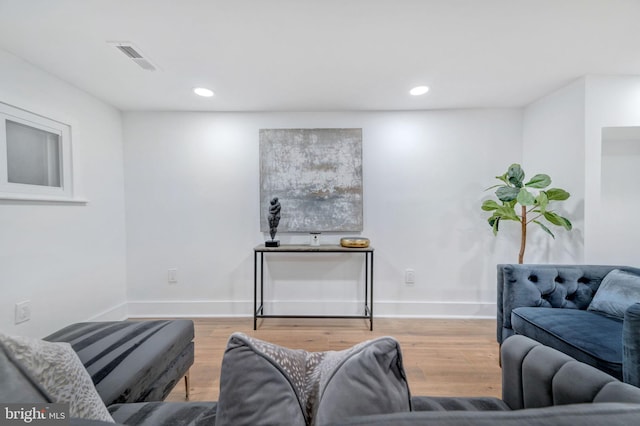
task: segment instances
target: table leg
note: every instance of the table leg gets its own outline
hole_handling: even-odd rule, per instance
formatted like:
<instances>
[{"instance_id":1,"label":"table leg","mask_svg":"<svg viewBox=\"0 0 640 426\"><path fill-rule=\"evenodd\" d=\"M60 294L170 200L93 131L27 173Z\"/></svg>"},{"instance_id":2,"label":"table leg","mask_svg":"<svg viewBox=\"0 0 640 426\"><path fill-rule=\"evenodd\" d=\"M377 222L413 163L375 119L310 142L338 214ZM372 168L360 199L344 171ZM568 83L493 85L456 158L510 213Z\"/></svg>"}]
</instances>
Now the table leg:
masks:
<instances>
[{"instance_id":1,"label":"table leg","mask_svg":"<svg viewBox=\"0 0 640 426\"><path fill-rule=\"evenodd\" d=\"M367 316L368 314L368 298L369 276L369 256L367 252L364 253L365 259L365 275L364 284L365 288L364 305L364 315Z\"/></svg>"},{"instance_id":2,"label":"table leg","mask_svg":"<svg viewBox=\"0 0 640 426\"><path fill-rule=\"evenodd\" d=\"M254 292L253 325L253 329L256 330L257 326L257 256L257 252L254 252Z\"/></svg>"},{"instance_id":3,"label":"table leg","mask_svg":"<svg viewBox=\"0 0 640 426\"><path fill-rule=\"evenodd\" d=\"M260 287L260 311L261 315L264 315L264 289L263 291L264 285L264 252L260 252L261 260L261 265L260 272L261 270Z\"/></svg>"},{"instance_id":4,"label":"table leg","mask_svg":"<svg viewBox=\"0 0 640 426\"><path fill-rule=\"evenodd\" d=\"M370 316L370 331L374 330L373 329L373 294L374 278L373 274L374 274L373 270L374 264L374 253L370 252L371 259L370 266L371 267L370 274L370 286L371 284L370 293L370 310L369 308Z\"/></svg>"}]
</instances>

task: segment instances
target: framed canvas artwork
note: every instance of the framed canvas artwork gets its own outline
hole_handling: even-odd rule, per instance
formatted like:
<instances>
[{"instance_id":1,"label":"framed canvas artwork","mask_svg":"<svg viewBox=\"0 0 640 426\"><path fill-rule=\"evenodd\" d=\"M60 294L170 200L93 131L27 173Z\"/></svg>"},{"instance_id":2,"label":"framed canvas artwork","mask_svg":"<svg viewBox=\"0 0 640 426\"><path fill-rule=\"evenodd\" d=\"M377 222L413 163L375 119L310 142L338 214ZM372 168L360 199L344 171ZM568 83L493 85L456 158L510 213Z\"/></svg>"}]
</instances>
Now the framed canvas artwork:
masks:
<instances>
[{"instance_id":1,"label":"framed canvas artwork","mask_svg":"<svg viewBox=\"0 0 640 426\"><path fill-rule=\"evenodd\" d=\"M363 224L362 145L362 129L351 128L349 129L259 129L260 171L260 228L262 232L269 232L268 216L270 200L274 197L278 197L281 207L281 217L277 232L362 232Z\"/></svg>"}]
</instances>

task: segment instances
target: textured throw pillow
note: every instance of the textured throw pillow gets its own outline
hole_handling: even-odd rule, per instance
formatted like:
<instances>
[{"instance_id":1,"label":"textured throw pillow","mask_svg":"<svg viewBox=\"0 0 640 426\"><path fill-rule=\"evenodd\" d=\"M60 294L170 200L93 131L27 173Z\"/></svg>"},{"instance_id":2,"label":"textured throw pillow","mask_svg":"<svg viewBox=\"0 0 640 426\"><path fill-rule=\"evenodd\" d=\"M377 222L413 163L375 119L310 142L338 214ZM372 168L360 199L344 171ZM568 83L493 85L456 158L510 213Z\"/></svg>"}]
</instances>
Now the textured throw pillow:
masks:
<instances>
[{"instance_id":1,"label":"textured throw pillow","mask_svg":"<svg viewBox=\"0 0 640 426\"><path fill-rule=\"evenodd\" d=\"M26 337L8 336L0 333L0 343L6 351L10 353L13 360L21 364L21 368L30 374L32 379L40 385L56 403L69 403L69 416L101 421L114 422L97 392L89 375L77 355L68 343L54 343Z\"/></svg>"},{"instance_id":2,"label":"textured throw pillow","mask_svg":"<svg viewBox=\"0 0 640 426\"><path fill-rule=\"evenodd\" d=\"M234 333L230 338L223 358L220 382L220 392L215 425L252 425L257 424L320 425L353 416L410 411L410 394L403 368L399 343L389 336L361 343L349 349L341 351L313 352L289 349L253 338L240 333Z\"/></svg>"},{"instance_id":3,"label":"textured throw pillow","mask_svg":"<svg viewBox=\"0 0 640 426\"><path fill-rule=\"evenodd\" d=\"M620 318L624 318L624 313L632 304L640 302L640 276L627 272L616 269L614 269L605 276L588 307L588 311L594 311Z\"/></svg>"}]
</instances>

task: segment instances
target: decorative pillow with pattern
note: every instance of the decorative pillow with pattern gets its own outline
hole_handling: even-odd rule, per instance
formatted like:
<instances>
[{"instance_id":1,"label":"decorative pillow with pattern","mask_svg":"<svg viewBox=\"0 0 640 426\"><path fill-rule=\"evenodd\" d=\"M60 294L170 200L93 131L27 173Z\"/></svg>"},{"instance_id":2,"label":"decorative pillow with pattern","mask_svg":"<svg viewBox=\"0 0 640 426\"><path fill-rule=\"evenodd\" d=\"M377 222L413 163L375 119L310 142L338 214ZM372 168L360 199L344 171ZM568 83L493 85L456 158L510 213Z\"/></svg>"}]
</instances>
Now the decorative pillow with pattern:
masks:
<instances>
[{"instance_id":1,"label":"decorative pillow with pattern","mask_svg":"<svg viewBox=\"0 0 640 426\"><path fill-rule=\"evenodd\" d=\"M590 304L587 309L622 319L627 309L632 305L640 302L640 276L618 269L614 269L607 274L603 279Z\"/></svg>"},{"instance_id":2,"label":"decorative pillow with pattern","mask_svg":"<svg viewBox=\"0 0 640 426\"><path fill-rule=\"evenodd\" d=\"M235 332L229 339L222 364L216 425L248 425L261 424L320 425L359 415L368 415L410 411L410 392L402 364L402 357L398 342L390 336L364 342L344 351L311 352L289 349Z\"/></svg>"},{"instance_id":3,"label":"decorative pillow with pattern","mask_svg":"<svg viewBox=\"0 0 640 426\"><path fill-rule=\"evenodd\" d=\"M69 416L87 419L114 422L98 394L90 377L77 355L68 343L54 343L26 337L8 336L0 333L0 344L11 353L13 359L21 364L22 369L26 370L31 376L49 395L57 403L69 403Z\"/></svg>"}]
</instances>

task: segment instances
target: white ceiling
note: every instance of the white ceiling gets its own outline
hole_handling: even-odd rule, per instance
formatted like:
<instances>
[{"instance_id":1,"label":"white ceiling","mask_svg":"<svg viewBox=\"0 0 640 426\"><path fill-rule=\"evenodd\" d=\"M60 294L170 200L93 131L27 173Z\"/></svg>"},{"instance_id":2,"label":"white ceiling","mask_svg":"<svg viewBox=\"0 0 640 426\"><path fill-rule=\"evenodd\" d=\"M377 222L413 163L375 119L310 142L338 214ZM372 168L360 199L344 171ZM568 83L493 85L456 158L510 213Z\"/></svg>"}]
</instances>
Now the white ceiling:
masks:
<instances>
[{"instance_id":1,"label":"white ceiling","mask_svg":"<svg viewBox=\"0 0 640 426\"><path fill-rule=\"evenodd\" d=\"M480 107L520 107L586 74L640 74L640 0L0 0L0 47L123 110L296 111L351 110L401 110ZM162 69L151 73L141 69L106 41L131 41ZM203 85L216 91L213 98L197 98L190 89ZM425 84L432 90L421 98L408 95L409 88Z\"/></svg>"}]
</instances>

